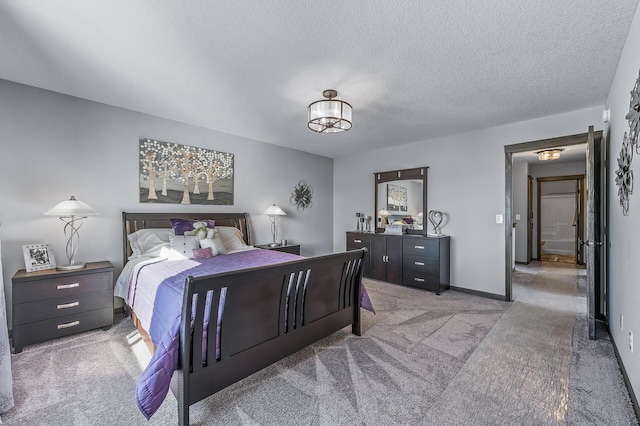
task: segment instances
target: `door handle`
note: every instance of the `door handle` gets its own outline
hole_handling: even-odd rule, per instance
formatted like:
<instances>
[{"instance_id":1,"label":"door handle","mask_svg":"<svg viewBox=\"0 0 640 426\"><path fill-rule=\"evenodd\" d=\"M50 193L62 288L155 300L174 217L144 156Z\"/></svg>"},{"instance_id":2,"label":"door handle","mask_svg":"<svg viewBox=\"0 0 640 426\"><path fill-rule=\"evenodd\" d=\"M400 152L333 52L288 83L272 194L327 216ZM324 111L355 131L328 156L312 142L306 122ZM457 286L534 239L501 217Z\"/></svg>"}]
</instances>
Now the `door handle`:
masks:
<instances>
[{"instance_id":1,"label":"door handle","mask_svg":"<svg viewBox=\"0 0 640 426\"><path fill-rule=\"evenodd\" d=\"M597 246L602 246L603 243L598 241L589 240L585 241L581 239L579 240L580 244L581 245L585 245L590 247Z\"/></svg>"}]
</instances>

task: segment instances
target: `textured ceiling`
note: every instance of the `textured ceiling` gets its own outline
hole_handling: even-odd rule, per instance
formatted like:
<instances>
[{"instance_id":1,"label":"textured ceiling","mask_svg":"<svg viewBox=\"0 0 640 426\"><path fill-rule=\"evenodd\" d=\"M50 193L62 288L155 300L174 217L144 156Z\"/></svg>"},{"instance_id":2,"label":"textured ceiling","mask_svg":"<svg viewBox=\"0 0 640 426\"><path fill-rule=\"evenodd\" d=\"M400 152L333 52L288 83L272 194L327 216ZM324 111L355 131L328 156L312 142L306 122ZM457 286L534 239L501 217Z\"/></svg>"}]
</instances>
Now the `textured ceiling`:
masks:
<instances>
[{"instance_id":1,"label":"textured ceiling","mask_svg":"<svg viewBox=\"0 0 640 426\"><path fill-rule=\"evenodd\" d=\"M0 78L271 143L333 157L514 122L604 104L638 0L542 0L525 2L505 0L427 2L420 0L346 1L342 0L304 1L112 0L0 1ZM353 130L341 134L319 135L306 128L306 107L330 87L339 91L338 98L348 101L354 108Z\"/></svg>"}]
</instances>

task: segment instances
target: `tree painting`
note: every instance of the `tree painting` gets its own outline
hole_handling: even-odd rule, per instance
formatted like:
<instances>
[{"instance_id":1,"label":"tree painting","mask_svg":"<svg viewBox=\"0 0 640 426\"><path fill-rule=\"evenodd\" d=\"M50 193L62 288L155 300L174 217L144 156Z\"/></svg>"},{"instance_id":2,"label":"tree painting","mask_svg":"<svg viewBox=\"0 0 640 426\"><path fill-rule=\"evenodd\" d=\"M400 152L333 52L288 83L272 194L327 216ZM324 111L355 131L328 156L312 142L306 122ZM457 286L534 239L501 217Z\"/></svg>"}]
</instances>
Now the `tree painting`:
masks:
<instances>
[{"instance_id":1,"label":"tree painting","mask_svg":"<svg viewBox=\"0 0 640 426\"><path fill-rule=\"evenodd\" d=\"M391 184L387 184L387 210L394 211L406 212L408 209L407 188L402 186Z\"/></svg>"},{"instance_id":2,"label":"tree painting","mask_svg":"<svg viewBox=\"0 0 640 426\"><path fill-rule=\"evenodd\" d=\"M234 173L234 155L213 150L144 138L139 139L139 191L141 203L201 204L220 205L233 205Z\"/></svg>"}]
</instances>

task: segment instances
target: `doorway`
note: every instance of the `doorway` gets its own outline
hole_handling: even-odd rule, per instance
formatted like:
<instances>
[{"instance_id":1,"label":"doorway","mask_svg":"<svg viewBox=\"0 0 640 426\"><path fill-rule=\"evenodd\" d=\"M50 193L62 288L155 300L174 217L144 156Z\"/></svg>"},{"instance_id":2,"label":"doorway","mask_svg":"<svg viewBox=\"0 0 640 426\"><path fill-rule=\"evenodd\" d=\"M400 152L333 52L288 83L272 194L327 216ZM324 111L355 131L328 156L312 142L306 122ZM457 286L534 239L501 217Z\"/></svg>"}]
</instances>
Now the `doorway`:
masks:
<instances>
[{"instance_id":1,"label":"doorway","mask_svg":"<svg viewBox=\"0 0 640 426\"><path fill-rule=\"evenodd\" d=\"M584 175L566 175L566 176L537 177L537 248L537 260L584 265L583 248L581 242L586 240L584 233L584 213L585 209L584 186Z\"/></svg>"}]
</instances>

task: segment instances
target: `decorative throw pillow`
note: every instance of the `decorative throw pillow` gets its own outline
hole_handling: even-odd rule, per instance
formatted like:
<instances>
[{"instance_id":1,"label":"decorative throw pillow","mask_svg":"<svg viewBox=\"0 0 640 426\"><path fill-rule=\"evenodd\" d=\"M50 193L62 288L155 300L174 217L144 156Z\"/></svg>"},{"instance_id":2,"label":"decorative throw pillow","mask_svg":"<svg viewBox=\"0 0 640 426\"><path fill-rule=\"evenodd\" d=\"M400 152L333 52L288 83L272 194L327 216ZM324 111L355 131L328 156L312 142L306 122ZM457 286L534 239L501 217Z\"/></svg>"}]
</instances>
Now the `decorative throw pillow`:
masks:
<instances>
[{"instance_id":1,"label":"decorative throw pillow","mask_svg":"<svg viewBox=\"0 0 640 426\"><path fill-rule=\"evenodd\" d=\"M220 254L225 254L226 250L225 246L223 242L216 231L212 238L205 238L200 240L200 247L205 247L211 249L211 255L216 256Z\"/></svg>"},{"instance_id":2,"label":"decorative throw pillow","mask_svg":"<svg viewBox=\"0 0 640 426\"><path fill-rule=\"evenodd\" d=\"M249 247L244 241L243 235L239 229L234 227L218 226L216 229L225 247L227 252L235 250L243 250Z\"/></svg>"},{"instance_id":3,"label":"decorative throw pillow","mask_svg":"<svg viewBox=\"0 0 640 426\"><path fill-rule=\"evenodd\" d=\"M199 241L196 236L172 235L170 241L171 239L171 249L187 258L193 258L193 249L197 249L200 248Z\"/></svg>"},{"instance_id":4,"label":"decorative throw pillow","mask_svg":"<svg viewBox=\"0 0 640 426\"><path fill-rule=\"evenodd\" d=\"M175 218L171 218L170 221L175 235L184 235L185 231L189 231L189 232L194 230L193 224L197 222L207 222L207 228L211 228L211 229L215 228L215 220L198 220Z\"/></svg>"},{"instance_id":5,"label":"decorative throw pillow","mask_svg":"<svg viewBox=\"0 0 640 426\"><path fill-rule=\"evenodd\" d=\"M164 228L150 228L146 229L141 229L127 236L132 252L130 259L142 256L156 257L162 255L162 251L170 248L170 237L174 234L172 229Z\"/></svg>"},{"instance_id":6,"label":"decorative throw pillow","mask_svg":"<svg viewBox=\"0 0 640 426\"><path fill-rule=\"evenodd\" d=\"M206 247L206 248L193 249L193 258L196 259L205 259L210 258L214 255L212 255L212 251L210 247Z\"/></svg>"}]
</instances>

